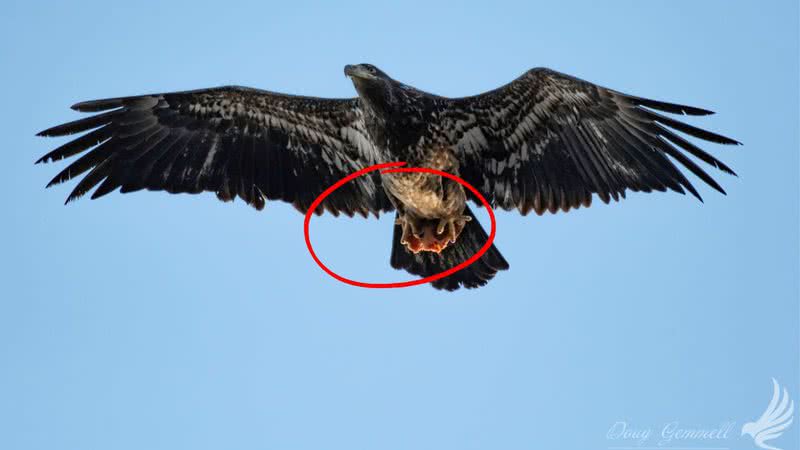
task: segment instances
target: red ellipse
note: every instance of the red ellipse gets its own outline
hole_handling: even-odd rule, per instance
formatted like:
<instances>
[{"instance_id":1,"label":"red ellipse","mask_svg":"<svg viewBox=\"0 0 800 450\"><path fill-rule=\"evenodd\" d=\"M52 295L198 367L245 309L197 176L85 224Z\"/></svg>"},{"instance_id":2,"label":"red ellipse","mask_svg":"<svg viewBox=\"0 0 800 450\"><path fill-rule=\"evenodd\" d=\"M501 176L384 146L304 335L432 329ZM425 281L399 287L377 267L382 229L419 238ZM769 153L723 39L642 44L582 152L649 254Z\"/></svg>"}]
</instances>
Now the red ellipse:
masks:
<instances>
[{"instance_id":1,"label":"red ellipse","mask_svg":"<svg viewBox=\"0 0 800 450\"><path fill-rule=\"evenodd\" d=\"M477 189L467 182L459 177L446 172L428 168L400 168L406 162L393 162L374 165L355 172L343 178L328 188L313 201L305 215L304 226L304 233L306 245L310 254L319 267L329 275L341 282L357 287L381 289L392 288L402 288L424 284L443 278L467 267L477 261L492 245L496 232L496 222L493 210L488 202ZM470 258L454 267L439 273L421 279L402 282L384 283L370 283L352 280L337 274L322 263L314 251L310 240L309 231L310 220L314 212L324 199L340 187L356 178L373 171L384 169L381 173L393 173L408 172L429 173L445 177L457 182L471 191L480 201L486 209L491 222L490 234L485 244Z\"/></svg>"}]
</instances>

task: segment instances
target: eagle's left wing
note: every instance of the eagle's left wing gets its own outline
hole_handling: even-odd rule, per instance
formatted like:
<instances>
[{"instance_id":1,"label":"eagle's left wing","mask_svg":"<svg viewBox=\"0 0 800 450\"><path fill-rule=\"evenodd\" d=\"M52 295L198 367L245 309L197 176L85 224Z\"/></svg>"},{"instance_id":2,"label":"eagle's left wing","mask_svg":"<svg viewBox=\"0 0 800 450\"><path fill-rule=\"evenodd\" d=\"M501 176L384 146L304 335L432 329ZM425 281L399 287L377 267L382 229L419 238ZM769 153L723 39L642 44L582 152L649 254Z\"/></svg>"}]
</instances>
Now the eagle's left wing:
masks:
<instances>
[{"instance_id":1,"label":"eagle's left wing","mask_svg":"<svg viewBox=\"0 0 800 450\"><path fill-rule=\"evenodd\" d=\"M303 212L324 189L352 172L375 163L376 153L367 136L358 99L331 99L297 96L235 86L107 99L75 104L72 109L99 114L54 127L41 132L42 136L60 136L88 132L43 156L38 162L48 162L84 153L52 179L48 187L85 174L67 199L72 201L97 186L91 198L96 198L118 189L128 192L144 189L181 193L214 192L220 200L231 200L237 196L258 209L263 208L266 199L287 201ZM380 185L379 175L362 177L341 187L324 201L316 212L373 214L394 209Z\"/></svg>"},{"instance_id":2,"label":"eagle's left wing","mask_svg":"<svg viewBox=\"0 0 800 450\"><path fill-rule=\"evenodd\" d=\"M442 128L447 132L461 162L460 175L479 189L492 204L508 210L518 208L524 215L533 210L539 214L590 205L593 193L606 202L624 197L626 190L650 192L670 189L684 194L684 188L700 199L697 191L670 159L678 162L716 190L725 193L719 184L685 154L690 154L723 171L734 174L730 168L673 131L677 130L697 138L721 144L739 144L735 140L682 123L654 111L692 115L712 114L702 109L630 96L547 69L533 69L507 85L477 96L444 100Z\"/></svg>"}]
</instances>

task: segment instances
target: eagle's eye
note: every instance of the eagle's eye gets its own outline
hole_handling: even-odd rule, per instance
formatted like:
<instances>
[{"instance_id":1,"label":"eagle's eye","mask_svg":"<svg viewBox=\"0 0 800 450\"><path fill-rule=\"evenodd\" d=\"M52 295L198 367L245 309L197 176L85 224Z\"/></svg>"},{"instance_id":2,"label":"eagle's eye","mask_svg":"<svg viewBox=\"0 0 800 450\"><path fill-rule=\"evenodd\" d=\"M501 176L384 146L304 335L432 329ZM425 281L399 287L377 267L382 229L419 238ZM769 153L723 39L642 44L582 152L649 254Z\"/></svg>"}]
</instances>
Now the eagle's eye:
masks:
<instances>
[{"instance_id":1,"label":"eagle's eye","mask_svg":"<svg viewBox=\"0 0 800 450\"><path fill-rule=\"evenodd\" d=\"M369 72L373 74L377 73L376 68L373 66L368 66L368 68Z\"/></svg>"}]
</instances>

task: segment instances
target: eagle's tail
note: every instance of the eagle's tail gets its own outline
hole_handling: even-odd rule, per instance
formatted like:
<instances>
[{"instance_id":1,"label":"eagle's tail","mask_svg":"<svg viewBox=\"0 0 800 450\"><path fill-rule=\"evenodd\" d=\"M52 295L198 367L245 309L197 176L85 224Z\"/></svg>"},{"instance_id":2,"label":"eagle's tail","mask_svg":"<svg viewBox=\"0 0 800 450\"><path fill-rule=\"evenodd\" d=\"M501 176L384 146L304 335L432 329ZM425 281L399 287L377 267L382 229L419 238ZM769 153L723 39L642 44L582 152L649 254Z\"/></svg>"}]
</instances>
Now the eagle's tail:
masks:
<instances>
[{"instance_id":1,"label":"eagle's tail","mask_svg":"<svg viewBox=\"0 0 800 450\"><path fill-rule=\"evenodd\" d=\"M400 225L395 225L390 263L393 268L405 270L412 274L425 277L439 273L457 265L471 257L484 245L488 238L487 234L468 206L463 213L470 216L474 219L467 222L456 242L450 245L439 254L425 251L415 254L406 249L400 242L402 230ZM484 285L495 276L498 271L508 269L509 265L496 247L492 245L488 251L479 259L468 267L448 276L431 283L435 289L455 290L462 286L469 288L476 288Z\"/></svg>"}]
</instances>

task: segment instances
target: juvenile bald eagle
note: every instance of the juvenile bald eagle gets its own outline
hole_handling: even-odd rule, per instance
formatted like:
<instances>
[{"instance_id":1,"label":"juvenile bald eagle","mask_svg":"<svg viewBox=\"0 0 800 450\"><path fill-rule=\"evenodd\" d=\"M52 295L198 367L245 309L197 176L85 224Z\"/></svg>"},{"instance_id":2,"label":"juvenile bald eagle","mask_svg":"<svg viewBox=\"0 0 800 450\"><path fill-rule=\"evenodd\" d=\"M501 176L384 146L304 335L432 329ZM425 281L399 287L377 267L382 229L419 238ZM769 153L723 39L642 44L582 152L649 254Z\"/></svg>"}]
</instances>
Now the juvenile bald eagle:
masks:
<instances>
[{"instance_id":1,"label":"juvenile bald eagle","mask_svg":"<svg viewBox=\"0 0 800 450\"><path fill-rule=\"evenodd\" d=\"M330 99L295 96L236 86L89 101L73 105L74 110L99 114L44 130L40 136L61 136L90 131L43 156L38 162L47 162L85 153L53 178L48 187L86 173L66 200L75 200L99 184L91 198L98 198L119 188L122 193L145 189L181 193L213 192L224 202L238 197L260 210L267 199L288 201L304 213L318 194L342 177L376 163L403 161L410 167L428 167L458 175L477 188L493 206L526 214L563 211L590 205L594 194L605 203L625 197L626 190L647 192L671 190L701 196L674 163L678 163L722 194L725 190L686 154L733 175L732 169L673 131L720 144L739 144L735 140L674 120L655 111L691 115L712 114L707 110L631 96L544 68L532 69L509 84L477 96L453 99L433 95L396 81L371 64L347 65L344 70L355 86L358 98ZM467 205L468 196L459 184L435 175L415 173L373 174L348 183L326 199L314 213L375 214L396 210L396 218L391 259L392 267L423 276L441 272L471 257L488 239ZM494 246L477 263L432 284L441 290L484 286L497 272L510 266Z\"/></svg>"}]
</instances>

